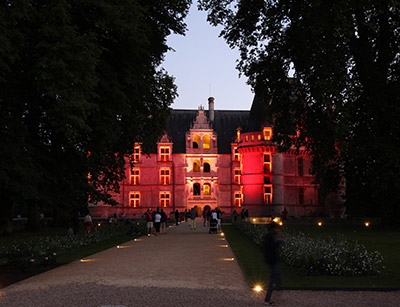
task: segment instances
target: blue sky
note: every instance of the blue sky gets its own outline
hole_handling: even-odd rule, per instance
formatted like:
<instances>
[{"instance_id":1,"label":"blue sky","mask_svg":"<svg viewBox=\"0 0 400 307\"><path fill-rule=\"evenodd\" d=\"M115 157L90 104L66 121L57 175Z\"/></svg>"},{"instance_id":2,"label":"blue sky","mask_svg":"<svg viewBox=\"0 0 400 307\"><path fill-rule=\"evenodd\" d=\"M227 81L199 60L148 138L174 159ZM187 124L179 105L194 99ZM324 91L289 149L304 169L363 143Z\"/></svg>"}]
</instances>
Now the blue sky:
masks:
<instances>
[{"instance_id":1,"label":"blue sky","mask_svg":"<svg viewBox=\"0 0 400 307\"><path fill-rule=\"evenodd\" d=\"M197 109L200 104L208 110L207 99L211 96L215 98L215 110L250 110L253 97L250 86L246 84L246 77L239 78L239 73L236 69L236 61L239 57L238 50L231 50L223 39L218 37L221 28L212 27L206 20L206 12L198 11L196 1L192 1L194 2L186 19L187 29L186 36L172 35L168 37L168 45L173 48L175 52L169 51L162 66L167 70L169 74L175 77L175 84L177 84L179 97L175 101L171 107L175 109Z\"/></svg>"}]
</instances>

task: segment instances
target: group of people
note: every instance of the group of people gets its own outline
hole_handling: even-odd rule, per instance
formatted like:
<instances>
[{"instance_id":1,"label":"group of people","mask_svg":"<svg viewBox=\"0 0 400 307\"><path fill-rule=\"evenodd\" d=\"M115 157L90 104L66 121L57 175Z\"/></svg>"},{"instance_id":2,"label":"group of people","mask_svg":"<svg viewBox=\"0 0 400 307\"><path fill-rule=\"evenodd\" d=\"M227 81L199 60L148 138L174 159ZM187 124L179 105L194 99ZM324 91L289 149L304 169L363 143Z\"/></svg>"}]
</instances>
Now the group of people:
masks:
<instances>
[{"instance_id":1,"label":"group of people","mask_svg":"<svg viewBox=\"0 0 400 307\"><path fill-rule=\"evenodd\" d=\"M166 234L167 215L165 213L163 209L161 209L161 211L158 207L155 211L152 211L152 209L148 209L145 214L144 213L146 219L147 225L147 235L150 236L154 233L157 236L161 234Z\"/></svg>"}]
</instances>

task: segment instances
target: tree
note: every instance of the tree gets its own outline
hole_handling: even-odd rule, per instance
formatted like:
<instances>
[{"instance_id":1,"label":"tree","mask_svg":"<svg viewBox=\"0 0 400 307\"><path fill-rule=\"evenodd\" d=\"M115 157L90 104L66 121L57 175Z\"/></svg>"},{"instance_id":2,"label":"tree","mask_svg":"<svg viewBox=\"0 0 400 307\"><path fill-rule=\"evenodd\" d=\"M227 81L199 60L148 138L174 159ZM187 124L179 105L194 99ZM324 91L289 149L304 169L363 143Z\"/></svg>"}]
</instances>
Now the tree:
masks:
<instances>
[{"instance_id":1,"label":"tree","mask_svg":"<svg viewBox=\"0 0 400 307\"><path fill-rule=\"evenodd\" d=\"M38 208L50 210L70 209L86 203L90 193L92 201L103 200L113 203L107 192L118 191L118 183L124 176L125 157L131 153L135 142L142 142L144 150L148 149L162 133L168 116L169 106L176 95L176 89L171 76L158 68L167 50L166 37L172 32L184 34L185 28L183 21L189 9L190 1L183 0L155 1L136 0L108 1L25 0L17 1L3 1L0 7L0 136L2 141L0 149L0 186L2 219L0 225L4 226L11 216L13 206L17 203L26 203L37 216Z\"/></svg>"},{"instance_id":2,"label":"tree","mask_svg":"<svg viewBox=\"0 0 400 307\"><path fill-rule=\"evenodd\" d=\"M400 219L400 158L397 151L400 146L399 55L400 37L399 26L400 1L349 0L329 1L308 0L304 1L287 0L273 1L251 0L231 1L202 0L199 8L208 11L208 21L214 25L224 25L221 34L230 46L239 48L242 55L237 68L247 76L256 93L272 103L266 105L266 115L274 120L274 138L283 150L293 145L298 146L305 145L314 155L312 170L325 195L336 190L341 180L345 178L347 211L353 215L381 216L394 221ZM296 138L291 137L294 123L299 132ZM292 70L295 80L287 78Z\"/></svg>"}]
</instances>

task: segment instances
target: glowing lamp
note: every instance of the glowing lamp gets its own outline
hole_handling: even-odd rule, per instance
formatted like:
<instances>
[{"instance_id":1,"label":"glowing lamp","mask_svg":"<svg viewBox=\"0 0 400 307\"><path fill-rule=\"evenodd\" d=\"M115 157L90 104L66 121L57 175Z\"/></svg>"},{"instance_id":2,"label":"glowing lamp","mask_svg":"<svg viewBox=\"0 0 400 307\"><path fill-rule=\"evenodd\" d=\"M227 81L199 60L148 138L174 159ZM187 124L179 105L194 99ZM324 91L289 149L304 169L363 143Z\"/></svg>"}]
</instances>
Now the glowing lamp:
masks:
<instances>
[{"instance_id":1,"label":"glowing lamp","mask_svg":"<svg viewBox=\"0 0 400 307\"><path fill-rule=\"evenodd\" d=\"M224 236L224 234L225 233L221 232L221 236Z\"/></svg>"},{"instance_id":2,"label":"glowing lamp","mask_svg":"<svg viewBox=\"0 0 400 307\"><path fill-rule=\"evenodd\" d=\"M253 218L253 222L256 222L256 220L257 219Z\"/></svg>"},{"instance_id":3,"label":"glowing lamp","mask_svg":"<svg viewBox=\"0 0 400 307\"><path fill-rule=\"evenodd\" d=\"M101 223L98 223L99 228L101 225Z\"/></svg>"},{"instance_id":4,"label":"glowing lamp","mask_svg":"<svg viewBox=\"0 0 400 307\"><path fill-rule=\"evenodd\" d=\"M279 220L278 218L274 218L273 220L276 224Z\"/></svg>"},{"instance_id":5,"label":"glowing lamp","mask_svg":"<svg viewBox=\"0 0 400 307\"><path fill-rule=\"evenodd\" d=\"M255 292L259 292L263 291L262 287L260 285L256 285L253 289Z\"/></svg>"},{"instance_id":6,"label":"glowing lamp","mask_svg":"<svg viewBox=\"0 0 400 307\"><path fill-rule=\"evenodd\" d=\"M223 258L224 261L234 261L234 258Z\"/></svg>"},{"instance_id":7,"label":"glowing lamp","mask_svg":"<svg viewBox=\"0 0 400 307\"><path fill-rule=\"evenodd\" d=\"M370 226L370 223L369 222L365 222L365 226L368 227Z\"/></svg>"},{"instance_id":8,"label":"glowing lamp","mask_svg":"<svg viewBox=\"0 0 400 307\"><path fill-rule=\"evenodd\" d=\"M278 224L281 226L284 224L281 222Z\"/></svg>"},{"instance_id":9,"label":"glowing lamp","mask_svg":"<svg viewBox=\"0 0 400 307\"><path fill-rule=\"evenodd\" d=\"M318 222L318 226L322 226L322 222Z\"/></svg>"}]
</instances>

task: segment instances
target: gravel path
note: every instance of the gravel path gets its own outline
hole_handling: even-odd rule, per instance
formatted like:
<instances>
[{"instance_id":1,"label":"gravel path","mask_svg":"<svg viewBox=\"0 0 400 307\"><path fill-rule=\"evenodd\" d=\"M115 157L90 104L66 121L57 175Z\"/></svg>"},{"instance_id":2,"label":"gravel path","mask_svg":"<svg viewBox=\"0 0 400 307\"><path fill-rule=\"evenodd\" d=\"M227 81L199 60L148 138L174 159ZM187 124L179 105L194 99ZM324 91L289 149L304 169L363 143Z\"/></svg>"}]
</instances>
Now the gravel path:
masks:
<instances>
[{"instance_id":1,"label":"gravel path","mask_svg":"<svg viewBox=\"0 0 400 307\"><path fill-rule=\"evenodd\" d=\"M186 223L168 229L168 234L155 237L143 237L139 240L126 243L119 248L115 247L83 259L41 274L7 287L0 291L0 306L94 306L98 307L129 306L262 306L265 293L257 294L251 290L230 249L223 237L214 234L209 235L208 230L198 222L198 229L192 232ZM357 292L335 291L283 291L275 297L281 306L391 306L400 306L400 292Z\"/></svg>"}]
</instances>

